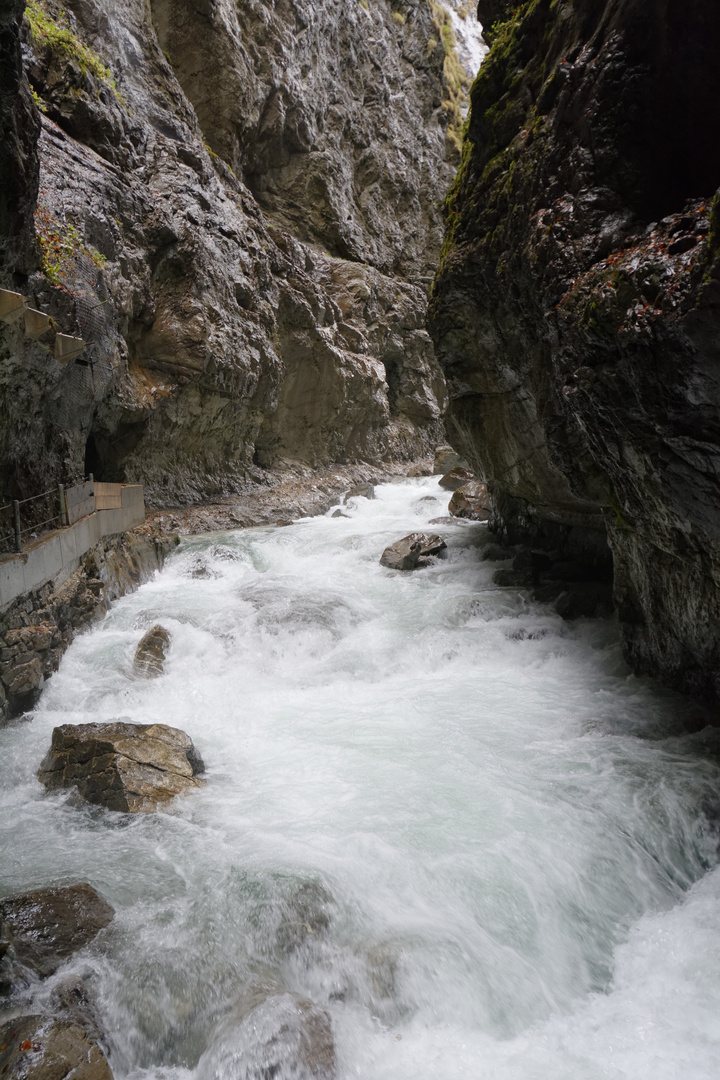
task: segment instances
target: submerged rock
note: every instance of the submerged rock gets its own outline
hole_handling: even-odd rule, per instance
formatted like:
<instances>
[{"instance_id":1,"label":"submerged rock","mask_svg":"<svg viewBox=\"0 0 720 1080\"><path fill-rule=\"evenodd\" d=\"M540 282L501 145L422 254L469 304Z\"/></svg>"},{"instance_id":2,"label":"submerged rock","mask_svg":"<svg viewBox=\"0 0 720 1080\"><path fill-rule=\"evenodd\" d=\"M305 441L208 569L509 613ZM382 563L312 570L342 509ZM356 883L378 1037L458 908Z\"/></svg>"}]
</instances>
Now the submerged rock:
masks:
<instances>
[{"instance_id":1,"label":"submerged rock","mask_svg":"<svg viewBox=\"0 0 720 1080\"><path fill-rule=\"evenodd\" d=\"M137 673L147 678L155 678L163 673L163 664L170 641L170 633L159 624L152 627L142 638L137 647L134 660L134 666Z\"/></svg>"},{"instance_id":2,"label":"submerged rock","mask_svg":"<svg viewBox=\"0 0 720 1080\"><path fill-rule=\"evenodd\" d=\"M137 725L125 722L62 725L54 729L51 748L40 767L38 777L48 790L76 787L85 801L114 810L134 813L150 811L185 790L202 786L204 782L196 777L205 770L202 760L188 735L182 731L163 724Z\"/></svg>"},{"instance_id":3,"label":"submerged rock","mask_svg":"<svg viewBox=\"0 0 720 1080\"><path fill-rule=\"evenodd\" d=\"M298 885L282 904L282 914L276 937L278 945L283 952L295 951L311 939L320 937L330 926L330 916L327 909L332 902L332 898L328 891L318 882L308 881Z\"/></svg>"},{"instance_id":4,"label":"submerged rock","mask_svg":"<svg viewBox=\"0 0 720 1080\"><path fill-rule=\"evenodd\" d=\"M97 1041L81 1024L73 1020L45 1015L27 1015L11 1019L0 1027L0 1076L6 1075L14 1080L113 1080L112 1073L104 1053Z\"/></svg>"},{"instance_id":5,"label":"submerged rock","mask_svg":"<svg viewBox=\"0 0 720 1080\"><path fill-rule=\"evenodd\" d=\"M448 507L449 512L454 516L470 520L481 521L487 521L490 515L490 500L485 483L473 479L456 489L451 498Z\"/></svg>"},{"instance_id":6,"label":"submerged rock","mask_svg":"<svg viewBox=\"0 0 720 1080\"><path fill-rule=\"evenodd\" d=\"M216 1076L240 1077L244 1080L266 1080L273 1077L286 1077L290 1080L332 1080L335 1076L335 1050L330 1018L327 1012L308 999L284 990L278 981L271 977L258 980L242 998L230 1017L225 1021L209 1049L200 1060L198 1070L199 1080L214 1080Z\"/></svg>"},{"instance_id":7,"label":"submerged rock","mask_svg":"<svg viewBox=\"0 0 720 1080\"><path fill-rule=\"evenodd\" d=\"M385 549L380 559L381 565L397 570L410 571L428 564L430 556L438 555L446 546L446 542L439 536L434 534L412 533Z\"/></svg>"},{"instance_id":8,"label":"submerged rock","mask_svg":"<svg viewBox=\"0 0 720 1080\"><path fill-rule=\"evenodd\" d=\"M112 921L115 911L89 883L79 883L74 885L44 888L4 899L0 904L0 959L14 960L41 977L50 976L69 957L87 944Z\"/></svg>"},{"instance_id":9,"label":"submerged rock","mask_svg":"<svg viewBox=\"0 0 720 1080\"><path fill-rule=\"evenodd\" d=\"M458 466L454 468L440 478L438 482L440 486L448 490L454 491L465 484L469 481L474 479L474 474L470 469Z\"/></svg>"},{"instance_id":10,"label":"submerged rock","mask_svg":"<svg viewBox=\"0 0 720 1080\"><path fill-rule=\"evenodd\" d=\"M346 496L346 501L351 498L362 497L369 499L375 499L375 489L373 484L369 483L359 483L349 490Z\"/></svg>"}]
</instances>

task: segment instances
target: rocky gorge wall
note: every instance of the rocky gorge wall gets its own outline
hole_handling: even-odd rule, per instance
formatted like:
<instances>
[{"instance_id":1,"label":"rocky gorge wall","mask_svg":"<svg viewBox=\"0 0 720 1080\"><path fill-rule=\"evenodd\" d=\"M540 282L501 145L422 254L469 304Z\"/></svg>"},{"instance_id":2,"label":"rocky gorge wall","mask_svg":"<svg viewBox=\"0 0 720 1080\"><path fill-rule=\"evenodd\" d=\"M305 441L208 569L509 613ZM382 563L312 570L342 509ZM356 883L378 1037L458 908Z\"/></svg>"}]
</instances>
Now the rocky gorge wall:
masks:
<instances>
[{"instance_id":1,"label":"rocky gorge wall","mask_svg":"<svg viewBox=\"0 0 720 1080\"><path fill-rule=\"evenodd\" d=\"M142 482L149 502L168 506L215 499L299 462L320 468L334 462L410 460L441 441L446 388L424 325L427 287L442 235L440 200L452 177L464 81L446 8L432 0L364 3L174 4L169 0L121 0L109 7L99 0L29 0L20 33L21 2L2 18L4 167L9 178L0 215L3 238L2 285L19 290L56 320L57 328L87 341L83 357L63 365L42 340L28 340L21 321L0 328L0 485L17 498L92 471L98 479Z\"/></svg>"},{"instance_id":2,"label":"rocky gorge wall","mask_svg":"<svg viewBox=\"0 0 720 1080\"><path fill-rule=\"evenodd\" d=\"M521 539L602 565L609 542L614 568L614 588L625 654L635 669L714 702L720 697L720 644L716 633L720 576L720 247L720 146L716 138L720 125L720 9L696 0L541 0L511 5L480 0L479 17L487 25L497 18L492 49L472 89L471 116L458 177L447 203L447 236L431 302L431 331L449 387L448 432L494 495L494 525L511 543Z\"/></svg>"}]
</instances>

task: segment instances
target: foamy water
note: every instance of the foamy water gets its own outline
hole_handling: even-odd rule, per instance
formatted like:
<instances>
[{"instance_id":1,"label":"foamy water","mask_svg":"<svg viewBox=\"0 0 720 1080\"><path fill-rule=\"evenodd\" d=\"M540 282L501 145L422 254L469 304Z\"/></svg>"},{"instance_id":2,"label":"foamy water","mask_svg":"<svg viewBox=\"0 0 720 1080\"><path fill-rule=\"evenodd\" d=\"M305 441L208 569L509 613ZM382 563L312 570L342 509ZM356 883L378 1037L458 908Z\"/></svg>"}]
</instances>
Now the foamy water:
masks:
<instances>
[{"instance_id":1,"label":"foamy water","mask_svg":"<svg viewBox=\"0 0 720 1080\"><path fill-rule=\"evenodd\" d=\"M40 1004L67 971L83 974L109 1036L114 1076L174 1080L238 1080L250 1074L240 1047L226 1053L238 1001L260 971L323 1007L331 1018L339 1080L600 1080L709 1080L720 1075L720 876L716 870L718 840L702 811L718 801L720 744L714 732L678 735L687 705L627 673L611 622L565 622L521 593L492 586L494 564L481 560L486 528L471 523L431 526L448 540L447 558L408 576L383 569L377 561L385 545L446 511L447 496L432 478L379 487L376 501L352 500L348 519L316 518L285 527L225 533L182 541L161 576L116 604L102 623L73 642L30 722L2 731L2 892L8 894L52 883L88 880L116 907L113 926L37 992ZM34 776L55 724L120 719L171 724L189 732L205 759L208 784L161 814L132 817L79 806L67 794L47 796ZM131 660L142 633L159 621L173 634L164 676L151 682L135 679ZM327 924L301 942L288 941L284 923L300 895L314 897Z\"/></svg>"}]
</instances>

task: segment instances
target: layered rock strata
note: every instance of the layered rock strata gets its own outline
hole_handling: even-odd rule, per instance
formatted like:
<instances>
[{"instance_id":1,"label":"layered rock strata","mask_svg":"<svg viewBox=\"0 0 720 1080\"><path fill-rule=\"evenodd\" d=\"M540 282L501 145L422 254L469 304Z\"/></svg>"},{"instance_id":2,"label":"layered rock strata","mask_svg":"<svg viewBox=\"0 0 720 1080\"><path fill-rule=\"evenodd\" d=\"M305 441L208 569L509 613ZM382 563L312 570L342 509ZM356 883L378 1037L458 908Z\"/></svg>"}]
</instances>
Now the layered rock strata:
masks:
<instances>
[{"instance_id":1,"label":"layered rock strata","mask_svg":"<svg viewBox=\"0 0 720 1080\"><path fill-rule=\"evenodd\" d=\"M2 109L13 210L5 214L3 283L20 289L63 330L88 343L81 358L64 364L24 334L21 322L0 329L0 486L13 496L31 495L90 471L97 479L142 481L149 503L168 505L211 501L265 479L267 470L300 461L317 468L334 462L408 460L427 452L441 437L446 388L424 326L427 282L442 238L438 202L451 176L462 72L442 5L434 2L353 4L176 4L171 0L121 0L109 10L96 0L28 0L24 33L25 66L38 108L19 74L17 24L8 20L11 69ZM38 183L34 242L28 227Z\"/></svg>"},{"instance_id":2,"label":"layered rock strata","mask_svg":"<svg viewBox=\"0 0 720 1080\"><path fill-rule=\"evenodd\" d=\"M718 418L720 355L719 151L715 135L720 119L720 74L715 55L720 35L720 9L678 0L534 1L502 8L509 19L493 27L494 44L472 90L471 117L460 171L447 205L447 237L431 303L431 330L450 388L450 436L494 495L494 527L511 543L522 540L601 569L611 553L624 652L635 669L714 701L720 696L720 648L716 632L720 578L720 433Z\"/></svg>"}]
</instances>

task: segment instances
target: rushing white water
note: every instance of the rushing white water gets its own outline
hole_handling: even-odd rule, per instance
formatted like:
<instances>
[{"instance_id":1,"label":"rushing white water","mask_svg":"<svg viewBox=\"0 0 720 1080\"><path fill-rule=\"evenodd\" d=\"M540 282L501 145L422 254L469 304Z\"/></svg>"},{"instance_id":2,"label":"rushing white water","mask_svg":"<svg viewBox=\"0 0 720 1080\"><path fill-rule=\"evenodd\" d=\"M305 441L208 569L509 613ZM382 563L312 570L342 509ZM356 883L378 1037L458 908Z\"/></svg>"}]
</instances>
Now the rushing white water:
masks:
<instances>
[{"instance_id":1,"label":"rushing white water","mask_svg":"<svg viewBox=\"0 0 720 1080\"><path fill-rule=\"evenodd\" d=\"M85 975L109 1036L115 1077L229 1080L246 1076L219 1051L238 999L259 969L273 971L282 985L317 1002L331 1016L339 1080L600 1080L703 1080L720 1075L720 872L715 870L718 842L701 811L717 800L719 744L713 732L679 735L685 705L627 673L610 623L566 623L517 592L492 587L493 564L481 559L486 529L466 522L434 527L448 539L448 558L414 575L391 572L377 564L383 546L444 512L447 496L428 478L380 487L376 501L352 500L349 519L317 518L279 529L265 528L185 540L159 577L116 604L101 625L74 641L31 720L1 732L3 894L79 879L91 882L118 910L114 925L37 992L40 1001L68 970ZM162 813L132 817L81 806L67 794L46 796L34 776L55 724L119 718L172 724L188 731L206 760L208 785ZM173 633L165 675L150 682L133 678L132 657L141 633L158 620ZM294 949L283 938L285 921L307 882L313 882L330 924Z\"/></svg>"}]
</instances>

